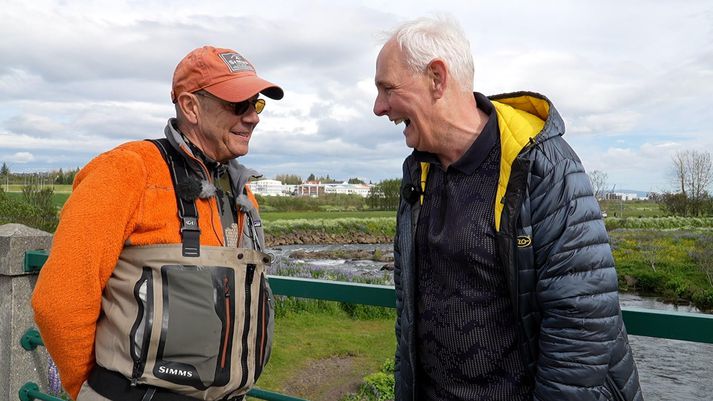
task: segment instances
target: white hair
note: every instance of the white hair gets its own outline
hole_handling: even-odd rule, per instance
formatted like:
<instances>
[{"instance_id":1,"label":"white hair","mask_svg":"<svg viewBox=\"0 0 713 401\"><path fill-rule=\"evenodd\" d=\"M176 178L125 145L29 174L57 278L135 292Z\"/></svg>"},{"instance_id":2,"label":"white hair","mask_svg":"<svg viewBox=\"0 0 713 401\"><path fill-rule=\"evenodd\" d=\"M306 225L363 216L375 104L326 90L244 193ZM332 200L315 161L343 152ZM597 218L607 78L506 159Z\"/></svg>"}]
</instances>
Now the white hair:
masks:
<instances>
[{"instance_id":1,"label":"white hair","mask_svg":"<svg viewBox=\"0 0 713 401\"><path fill-rule=\"evenodd\" d=\"M405 55L405 60L409 68L416 73L425 73L429 63L438 58L444 61L450 74L464 92L473 92L474 64L469 42L462 28L453 18L444 15L440 15L432 18L425 17L406 22L400 26L392 33L391 38L394 38Z\"/></svg>"}]
</instances>

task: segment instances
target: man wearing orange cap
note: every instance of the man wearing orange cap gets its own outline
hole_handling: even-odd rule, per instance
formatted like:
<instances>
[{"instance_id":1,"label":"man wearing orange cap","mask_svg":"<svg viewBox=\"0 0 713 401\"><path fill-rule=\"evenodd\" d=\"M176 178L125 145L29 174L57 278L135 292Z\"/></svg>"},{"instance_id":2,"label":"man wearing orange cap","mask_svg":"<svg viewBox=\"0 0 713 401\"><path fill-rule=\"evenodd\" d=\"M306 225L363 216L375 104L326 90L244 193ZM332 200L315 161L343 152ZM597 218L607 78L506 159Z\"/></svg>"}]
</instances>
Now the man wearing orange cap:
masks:
<instances>
[{"instance_id":1,"label":"man wearing orange cap","mask_svg":"<svg viewBox=\"0 0 713 401\"><path fill-rule=\"evenodd\" d=\"M256 202L246 183L258 174L238 163L236 158L247 154L249 142L266 102L259 95L281 100L283 89L258 77L252 64L236 51L205 46L189 53L176 67L171 95L177 113L165 127L165 139L126 143L96 157L77 175L72 194L63 209L49 257L37 281L32 301L36 321L47 349L56 362L65 390L76 400L241 400L257 379L270 355L273 320L273 299L264 273L271 260L262 250L264 239Z\"/></svg>"}]
</instances>

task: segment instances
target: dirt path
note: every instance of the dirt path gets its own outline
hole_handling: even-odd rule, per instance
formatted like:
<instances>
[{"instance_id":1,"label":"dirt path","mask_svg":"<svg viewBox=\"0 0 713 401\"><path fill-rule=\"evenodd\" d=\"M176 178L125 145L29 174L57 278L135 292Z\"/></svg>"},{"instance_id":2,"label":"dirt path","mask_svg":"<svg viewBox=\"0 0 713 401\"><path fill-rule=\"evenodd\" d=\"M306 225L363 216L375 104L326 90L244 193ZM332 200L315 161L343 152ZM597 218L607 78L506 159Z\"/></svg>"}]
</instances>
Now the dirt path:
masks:
<instances>
[{"instance_id":1,"label":"dirt path","mask_svg":"<svg viewBox=\"0 0 713 401\"><path fill-rule=\"evenodd\" d=\"M299 371L299 375L289 380L284 385L281 392L312 401L338 401L347 394L356 392L363 378L367 374L360 369L362 362L360 358L347 356L341 357L336 356L325 359L308 361L305 367Z\"/></svg>"}]
</instances>

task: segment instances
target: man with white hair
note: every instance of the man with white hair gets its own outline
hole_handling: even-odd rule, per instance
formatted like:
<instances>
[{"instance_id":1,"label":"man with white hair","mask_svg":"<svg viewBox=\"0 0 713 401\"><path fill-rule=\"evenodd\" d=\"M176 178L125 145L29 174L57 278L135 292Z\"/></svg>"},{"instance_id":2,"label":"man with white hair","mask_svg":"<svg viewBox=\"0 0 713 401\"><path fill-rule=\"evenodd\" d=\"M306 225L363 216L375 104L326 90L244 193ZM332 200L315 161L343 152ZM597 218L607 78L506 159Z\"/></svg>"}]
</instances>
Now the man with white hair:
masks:
<instances>
[{"instance_id":1,"label":"man with white hair","mask_svg":"<svg viewBox=\"0 0 713 401\"><path fill-rule=\"evenodd\" d=\"M414 149L403 165L402 190L395 241L395 278L397 301L396 401L539 400L642 400L638 376L619 308L616 271L603 220L587 176L578 156L563 139L564 123L551 102L540 94L523 92L487 97L473 90L474 67L469 43L458 24L447 18L424 18L404 23L388 38L377 58L375 80L378 92L373 112L403 126L406 145Z\"/></svg>"}]
</instances>

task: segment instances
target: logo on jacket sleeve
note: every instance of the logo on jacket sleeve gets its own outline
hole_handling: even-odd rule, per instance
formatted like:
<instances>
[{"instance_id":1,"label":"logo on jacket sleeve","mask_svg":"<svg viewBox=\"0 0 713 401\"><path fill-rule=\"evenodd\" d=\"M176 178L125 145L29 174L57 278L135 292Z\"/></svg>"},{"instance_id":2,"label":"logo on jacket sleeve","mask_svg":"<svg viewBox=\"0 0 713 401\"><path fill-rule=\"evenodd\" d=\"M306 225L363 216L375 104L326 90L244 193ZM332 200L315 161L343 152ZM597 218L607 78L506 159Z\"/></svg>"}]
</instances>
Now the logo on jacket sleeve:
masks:
<instances>
[{"instance_id":1,"label":"logo on jacket sleeve","mask_svg":"<svg viewBox=\"0 0 713 401\"><path fill-rule=\"evenodd\" d=\"M521 248L527 247L531 246L532 242L532 240L530 236L518 236L517 241L517 246Z\"/></svg>"}]
</instances>

